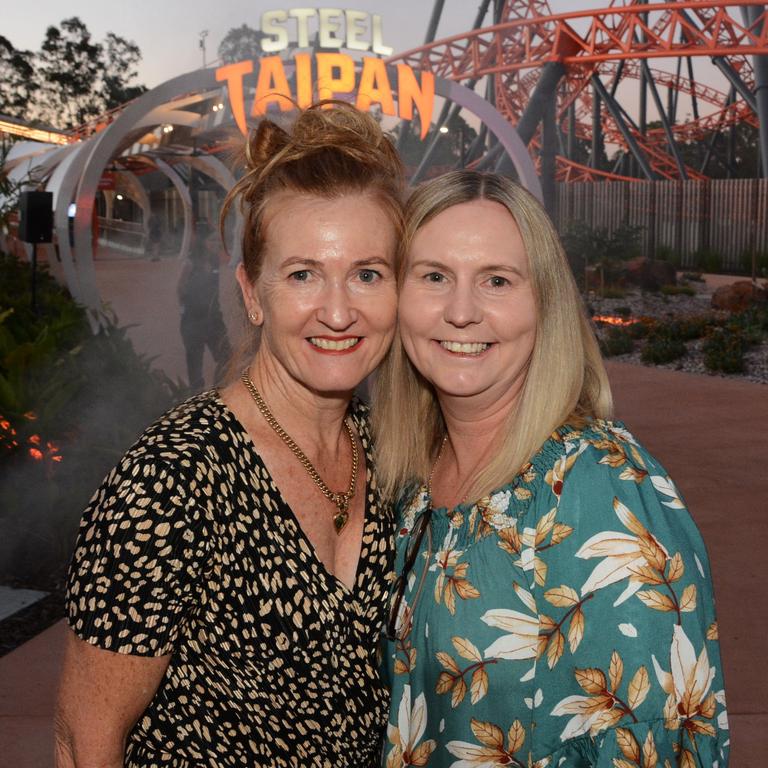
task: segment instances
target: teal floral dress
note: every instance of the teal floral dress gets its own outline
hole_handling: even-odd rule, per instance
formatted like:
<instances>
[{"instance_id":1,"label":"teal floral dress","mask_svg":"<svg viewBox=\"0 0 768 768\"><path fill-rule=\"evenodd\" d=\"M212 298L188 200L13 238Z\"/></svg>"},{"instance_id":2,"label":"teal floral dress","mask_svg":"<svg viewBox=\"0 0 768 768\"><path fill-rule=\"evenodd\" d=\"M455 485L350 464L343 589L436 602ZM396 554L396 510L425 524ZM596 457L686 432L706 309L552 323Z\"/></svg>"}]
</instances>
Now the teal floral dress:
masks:
<instances>
[{"instance_id":1,"label":"teal floral dress","mask_svg":"<svg viewBox=\"0 0 768 768\"><path fill-rule=\"evenodd\" d=\"M387 643L384 655L393 696L383 765L458 768L517 766L528 768L726 768L729 737L710 570L703 542L672 481L657 461L618 423L597 421L581 429L559 428L515 481L476 503L435 509L405 592L400 618L412 615L412 628L403 638ZM402 569L412 530L430 503L424 486L400 505L397 568Z\"/></svg>"}]
</instances>

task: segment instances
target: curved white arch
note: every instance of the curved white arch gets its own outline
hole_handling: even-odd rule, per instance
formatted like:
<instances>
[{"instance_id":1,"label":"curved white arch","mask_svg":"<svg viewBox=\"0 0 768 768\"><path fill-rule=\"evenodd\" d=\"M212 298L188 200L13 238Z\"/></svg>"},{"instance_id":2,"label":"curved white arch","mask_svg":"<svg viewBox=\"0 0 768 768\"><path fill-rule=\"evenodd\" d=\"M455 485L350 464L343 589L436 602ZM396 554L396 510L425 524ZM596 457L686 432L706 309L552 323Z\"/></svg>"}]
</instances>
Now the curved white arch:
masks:
<instances>
[{"instance_id":1,"label":"curved white arch","mask_svg":"<svg viewBox=\"0 0 768 768\"><path fill-rule=\"evenodd\" d=\"M199 94L221 90L214 69L200 69L172 79L146 93L126 108L112 124L92 139L86 142L70 161L61 179L59 197L56 202L55 221L62 246L62 264L69 259L65 273L75 271L69 287L79 301L94 310L100 306L95 276L91 235L92 216L99 181L104 169L116 154L140 137L140 131L150 125L172 123L195 126L200 123L201 115L178 108L202 98ZM528 151L515 130L494 107L472 90L458 83L441 78L435 78L436 94L452 101L476 115L495 135L510 157L520 180L537 198L542 199L541 185ZM191 165L212 178L226 190L234 184L234 176L218 159L207 155L184 157ZM182 255L188 253L191 237L191 219L188 193L182 193L178 177L168 164L155 161L179 191L184 205L185 219ZM69 248L68 237L62 237L62 230L67 231L66 211L70 200L77 198L77 207L74 226L74 260ZM235 229L235 237L231 265L240 260L239 246L243 223L238 211ZM195 94L179 101L179 94Z\"/></svg>"},{"instance_id":2,"label":"curved white arch","mask_svg":"<svg viewBox=\"0 0 768 768\"><path fill-rule=\"evenodd\" d=\"M182 241L179 255L183 256L187 254L190 246L192 234L193 216L192 202L188 186L171 165L159 158L152 159L156 166L170 181L178 193L182 203L182 209L184 213L184 227Z\"/></svg>"},{"instance_id":3,"label":"curved white arch","mask_svg":"<svg viewBox=\"0 0 768 768\"><path fill-rule=\"evenodd\" d=\"M93 261L93 250L90 236L91 222L99 180L104 169L111 159L127 142L129 137L143 126L143 121L155 108L160 107L180 94L210 90L217 87L214 69L201 69L172 79L143 95L129 105L111 125L89 142L90 150L77 186L77 209L74 224L74 239L82 303L94 310L100 306Z\"/></svg>"}]
</instances>

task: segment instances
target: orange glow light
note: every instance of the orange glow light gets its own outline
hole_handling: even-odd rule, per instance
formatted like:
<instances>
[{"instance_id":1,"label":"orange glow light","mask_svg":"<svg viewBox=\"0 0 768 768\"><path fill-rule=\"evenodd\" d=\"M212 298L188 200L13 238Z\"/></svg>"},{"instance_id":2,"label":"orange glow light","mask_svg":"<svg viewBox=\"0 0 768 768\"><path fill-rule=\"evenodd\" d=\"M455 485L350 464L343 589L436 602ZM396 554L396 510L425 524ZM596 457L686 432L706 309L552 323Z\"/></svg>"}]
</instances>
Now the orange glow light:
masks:
<instances>
[{"instance_id":1,"label":"orange glow light","mask_svg":"<svg viewBox=\"0 0 768 768\"><path fill-rule=\"evenodd\" d=\"M607 315L596 315L592 317L595 322L617 326L630 326L638 323L641 320L629 318L629 319L619 316Z\"/></svg>"},{"instance_id":2,"label":"orange glow light","mask_svg":"<svg viewBox=\"0 0 768 768\"><path fill-rule=\"evenodd\" d=\"M41 443L41 439L39 435L35 434L36 435L31 435L28 439L30 443L34 445L38 445Z\"/></svg>"},{"instance_id":3,"label":"orange glow light","mask_svg":"<svg viewBox=\"0 0 768 768\"><path fill-rule=\"evenodd\" d=\"M39 461L43 459L43 453L36 448L29 448L29 454L34 460Z\"/></svg>"},{"instance_id":4,"label":"orange glow light","mask_svg":"<svg viewBox=\"0 0 768 768\"><path fill-rule=\"evenodd\" d=\"M34 411L29 411L24 414L24 418L28 420L33 421L37 419L37 416Z\"/></svg>"}]
</instances>

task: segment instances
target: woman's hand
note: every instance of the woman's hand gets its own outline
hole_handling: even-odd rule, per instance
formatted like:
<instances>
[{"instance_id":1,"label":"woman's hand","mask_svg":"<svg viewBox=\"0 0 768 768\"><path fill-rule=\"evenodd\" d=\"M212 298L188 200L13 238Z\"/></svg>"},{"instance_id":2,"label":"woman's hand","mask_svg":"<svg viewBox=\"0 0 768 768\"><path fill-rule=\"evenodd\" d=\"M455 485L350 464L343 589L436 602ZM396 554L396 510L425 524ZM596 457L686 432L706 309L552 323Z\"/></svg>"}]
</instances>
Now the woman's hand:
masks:
<instances>
[{"instance_id":1,"label":"woman's hand","mask_svg":"<svg viewBox=\"0 0 768 768\"><path fill-rule=\"evenodd\" d=\"M55 716L55 768L120 768L124 765L125 743L127 735L154 695L170 661L170 655L158 657L142 657L116 653L96 647L80 639L71 630L68 632Z\"/></svg>"}]
</instances>

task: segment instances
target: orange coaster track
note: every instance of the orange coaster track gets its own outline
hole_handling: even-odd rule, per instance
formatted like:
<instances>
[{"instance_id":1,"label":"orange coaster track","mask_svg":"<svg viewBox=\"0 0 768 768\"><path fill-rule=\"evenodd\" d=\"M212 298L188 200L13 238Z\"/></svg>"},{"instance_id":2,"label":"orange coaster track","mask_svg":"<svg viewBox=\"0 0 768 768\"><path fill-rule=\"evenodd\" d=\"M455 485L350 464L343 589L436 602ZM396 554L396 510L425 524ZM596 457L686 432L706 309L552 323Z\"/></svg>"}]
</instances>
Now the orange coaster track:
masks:
<instances>
[{"instance_id":1,"label":"orange coaster track","mask_svg":"<svg viewBox=\"0 0 768 768\"><path fill-rule=\"evenodd\" d=\"M682 122L667 114L669 131L677 140L696 141L740 123L758 126L755 102L736 97L754 91L753 55L768 54L768 15L761 0L734 0L727 5L709 0L683 0L654 4L616 1L604 9L553 14L546 0L507 0L500 23L432 43L390 58L456 81L470 81L494 75L497 108L515 125L521 119L547 64L560 63L566 70L557 87L557 123L566 136L571 129L581 141L591 141L599 129L601 141L624 150L628 155L633 142L636 158L640 152L646 162L646 178L706 178L699 170L683 165L671 146L665 128L648 129L629 116L638 110L618 104L619 118L601 102L600 125L596 129L593 111L595 76L605 83L611 99L620 100L619 86L627 80L638 80L676 105L679 93L687 96L698 113L698 103L708 106L707 112ZM729 94L681 75L681 62L687 58L692 76L691 56L710 61L735 84ZM597 170L567 158L561 151L557 158L557 177L562 180L627 179L625 174ZM677 73L649 68L647 59L677 60ZM540 147L540 132L529 141L533 149Z\"/></svg>"}]
</instances>

